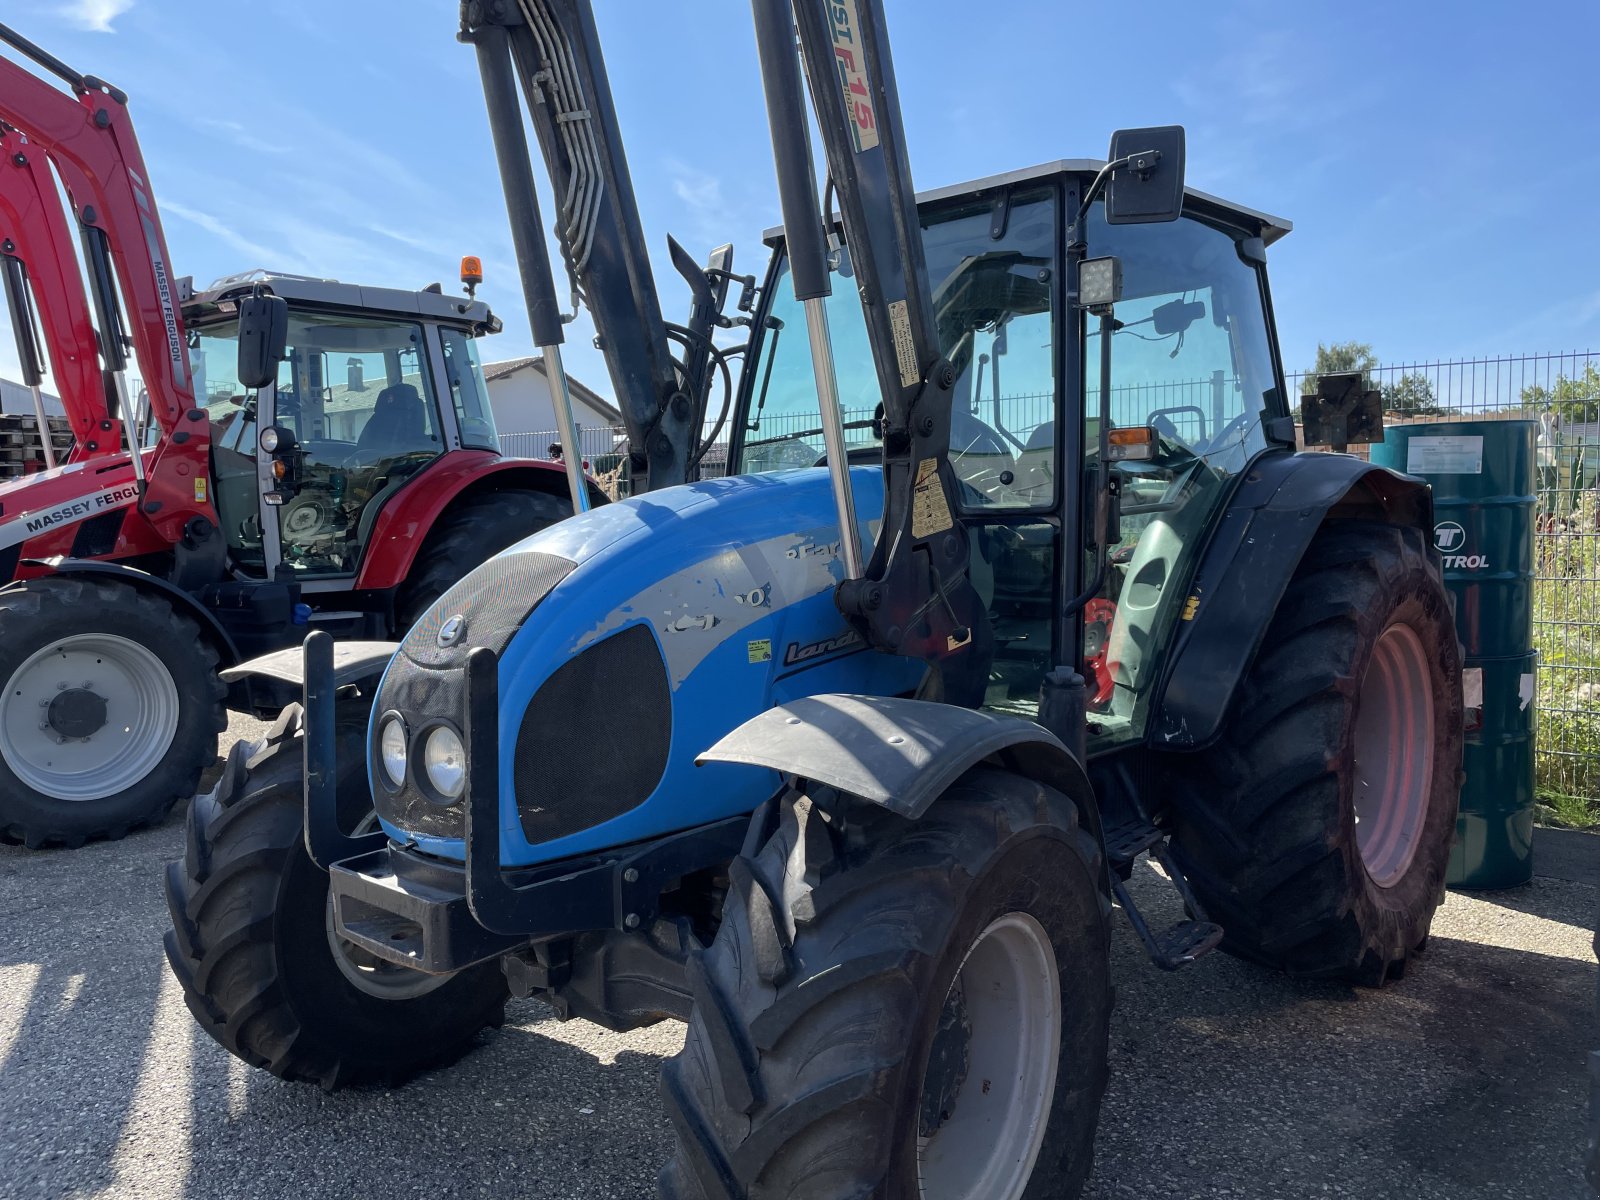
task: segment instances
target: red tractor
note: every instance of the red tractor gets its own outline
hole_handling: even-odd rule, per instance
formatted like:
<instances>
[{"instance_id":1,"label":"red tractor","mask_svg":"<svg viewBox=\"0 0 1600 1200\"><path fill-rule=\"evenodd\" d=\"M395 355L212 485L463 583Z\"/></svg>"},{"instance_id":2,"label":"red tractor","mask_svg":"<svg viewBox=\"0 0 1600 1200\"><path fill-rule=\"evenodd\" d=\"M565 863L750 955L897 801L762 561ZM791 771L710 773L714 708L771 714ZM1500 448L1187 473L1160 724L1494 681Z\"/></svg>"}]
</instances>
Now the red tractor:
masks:
<instances>
[{"instance_id":1,"label":"red tractor","mask_svg":"<svg viewBox=\"0 0 1600 1200\"><path fill-rule=\"evenodd\" d=\"M0 63L0 263L25 382L38 394L46 352L75 440L60 464L45 439L45 468L0 487L0 840L75 845L161 819L176 799L193 793L226 722L225 705L270 715L296 694L265 676L227 683L232 663L299 643L310 629L349 639L396 637L464 572L503 547L589 503L588 485L561 464L501 457L475 339L500 327L485 303L466 296L365 287L299 276L247 272L198 291L171 273L165 239L122 92L66 65L1 25L0 40L69 84L71 96L8 59Z\"/></svg>"}]
</instances>

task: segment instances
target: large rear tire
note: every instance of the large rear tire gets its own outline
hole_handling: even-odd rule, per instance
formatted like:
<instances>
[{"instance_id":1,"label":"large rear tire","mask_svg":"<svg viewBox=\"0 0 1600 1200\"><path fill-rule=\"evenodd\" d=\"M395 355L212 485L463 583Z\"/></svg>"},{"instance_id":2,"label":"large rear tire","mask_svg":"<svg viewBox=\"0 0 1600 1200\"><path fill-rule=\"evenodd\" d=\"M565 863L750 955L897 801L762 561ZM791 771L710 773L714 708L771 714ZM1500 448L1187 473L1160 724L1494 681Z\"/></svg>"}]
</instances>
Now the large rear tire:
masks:
<instances>
[{"instance_id":1,"label":"large rear tire","mask_svg":"<svg viewBox=\"0 0 1600 1200\"><path fill-rule=\"evenodd\" d=\"M1462 712L1459 653L1452 614L1437 562L1419 530L1351 520L1329 524L1312 541L1286 592L1214 749L1174 766L1181 794L1174 808L1173 853L1207 911L1226 931L1223 950L1297 975L1345 978L1375 986L1402 973L1410 956L1423 948L1443 891L1461 784Z\"/></svg>"},{"instance_id":2,"label":"large rear tire","mask_svg":"<svg viewBox=\"0 0 1600 1200\"><path fill-rule=\"evenodd\" d=\"M917 822L874 811L844 833L803 795L783 799L778 829L755 857L735 860L721 926L711 947L688 966L694 1002L685 1048L663 1071L663 1095L677 1133L677 1153L661 1174L661 1191L672 1200L731 1200L753 1195L815 1200L879 1196L902 1200L1067 1200L1078 1195L1090 1168L1099 1106L1107 1078L1109 903L1102 892L1100 851L1065 795L1007 772L982 767L969 772Z\"/></svg>"},{"instance_id":3,"label":"large rear tire","mask_svg":"<svg viewBox=\"0 0 1600 1200\"><path fill-rule=\"evenodd\" d=\"M317 1083L328 1090L355 1084L399 1085L418 1072L453 1063L476 1044L481 1029L501 1024L506 996L505 980L493 962L446 977L430 976L374 960L338 937L330 919L328 877L308 857L303 841L302 746L299 705L290 705L263 743L235 745L216 789L191 804L185 858L167 865L166 891L172 924L164 939L167 958L198 1024L231 1054L280 1078ZM350 831L371 818L372 806L365 776L365 708L341 718L337 731L338 789L341 823Z\"/></svg>"},{"instance_id":4,"label":"large rear tire","mask_svg":"<svg viewBox=\"0 0 1600 1200\"><path fill-rule=\"evenodd\" d=\"M78 576L53 576L27 582L0 592L0 841L75 847L92 838L118 839L135 828L161 821L178 798L194 794L202 772L215 759L217 734L227 725L218 655L195 621L155 594L120 583Z\"/></svg>"},{"instance_id":5,"label":"large rear tire","mask_svg":"<svg viewBox=\"0 0 1600 1200\"><path fill-rule=\"evenodd\" d=\"M444 592L475 568L505 548L573 514L570 499L539 492L509 491L470 496L446 512L433 527L405 582L397 608L403 627L401 633L413 625Z\"/></svg>"}]
</instances>

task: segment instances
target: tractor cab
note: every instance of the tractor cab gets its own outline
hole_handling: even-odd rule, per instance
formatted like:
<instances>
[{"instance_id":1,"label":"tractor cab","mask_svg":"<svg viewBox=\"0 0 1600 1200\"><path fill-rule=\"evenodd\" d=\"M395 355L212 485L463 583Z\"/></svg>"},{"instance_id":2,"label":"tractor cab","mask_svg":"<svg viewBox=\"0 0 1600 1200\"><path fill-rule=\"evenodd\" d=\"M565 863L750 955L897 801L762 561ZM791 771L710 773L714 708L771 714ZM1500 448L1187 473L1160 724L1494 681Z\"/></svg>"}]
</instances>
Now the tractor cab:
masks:
<instances>
[{"instance_id":1,"label":"tractor cab","mask_svg":"<svg viewBox=\"0 0 1600 1200\"><path fill-rule=\"evenodd\" d=\"M386 502L440 456L457 448L499 452L498 440L475 339L501 327L484 302L437 290L410 291L368 287L302 276L253 271L223 278L200 292L187 291L184 312L196 398L210 420L215 502L233 571L238 578L305 583L355 576L376 519ZM240 310L242 300L255 295L274 295L287 303L287 333L275 379L255 389L241 385Z\"/></svg>"},{"instance_id":2,"label":"tractor cab","mask_svg":"<svg viewBox=\"0 0 1600 1200\"><path fill-rule=\"evenodd\" d=\"M1094 546L1096 524L1088 511L1099 453L1099 329L1065 294L1067 228L1101 162L1059 162L924 194L918 204L941 351L956 370L949 453L970 542L971 574L992 626L994 649L985 707L1033 716L1044 675L1055 664L1079 659L1069 640L1082 639L1094 750L1142 738L1152 691L1189 601L1188 586L1208 533L1247 463L1276 444L1293 447L1265 270L1265 247L1290 230L1289 222L1188 190L1181 219L1166 223L1106 224L1102 201L1092 204L1084 232L1087 259L1116 258L1122 283L1112 323L1109 411L1117 485L1109 546ZM823 462L823 426L800 302L793 296L782 230L771 230L773 256L729 452L733 471L746 474ZM851 457L877 462L881 393L847 251L835 250L828 309L843 424ZM1094 583L1100 557L1107 569L1076 620L1060 618L1068 600Z\"/></svg>"}]
</instances>

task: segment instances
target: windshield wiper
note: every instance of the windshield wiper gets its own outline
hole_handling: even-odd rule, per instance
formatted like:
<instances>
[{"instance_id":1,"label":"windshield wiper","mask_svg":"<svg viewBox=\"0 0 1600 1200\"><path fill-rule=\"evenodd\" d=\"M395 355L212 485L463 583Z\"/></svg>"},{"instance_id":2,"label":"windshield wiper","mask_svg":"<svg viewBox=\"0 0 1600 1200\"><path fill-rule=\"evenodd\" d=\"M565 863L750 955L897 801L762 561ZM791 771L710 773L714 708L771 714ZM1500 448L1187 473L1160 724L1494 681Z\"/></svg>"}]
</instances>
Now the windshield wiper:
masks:
<instances>
[{"instance_id":1,"label":"windshield wiper","mask_svg":"<svg viewBox=\"0 0 1600 1200\"><path fill-rule=\"evenodd\" d=\"M822 435L824 431L820 428L803 430L747 442L745 447L750 448L790 440L797 440L809 437ZM874 422L870 419L846 422L842 425L845 430L873 427Z\"/></svg>"}]
</instances>

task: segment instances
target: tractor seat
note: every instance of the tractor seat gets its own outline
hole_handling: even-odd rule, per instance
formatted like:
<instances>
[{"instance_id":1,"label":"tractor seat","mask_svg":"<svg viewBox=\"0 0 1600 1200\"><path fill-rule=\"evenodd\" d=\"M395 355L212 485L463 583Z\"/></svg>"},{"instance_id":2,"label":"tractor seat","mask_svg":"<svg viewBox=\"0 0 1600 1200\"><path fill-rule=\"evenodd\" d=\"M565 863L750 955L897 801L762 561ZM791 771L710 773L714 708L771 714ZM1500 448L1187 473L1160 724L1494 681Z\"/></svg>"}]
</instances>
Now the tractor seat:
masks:
<instances>
[{"instance_id":1,"label":"tractor seat","mask_svg":"<svg viewBox=\"0 0 1600 1200\"><path fill-rule=\"evenodd\" d=\"M356 454L364 456L393 454L422 448L427 439L424 402L413 385L401 383L384 388L378 395L372 414L360 432L356 445Z\"/></svg>"}]
</instances>

